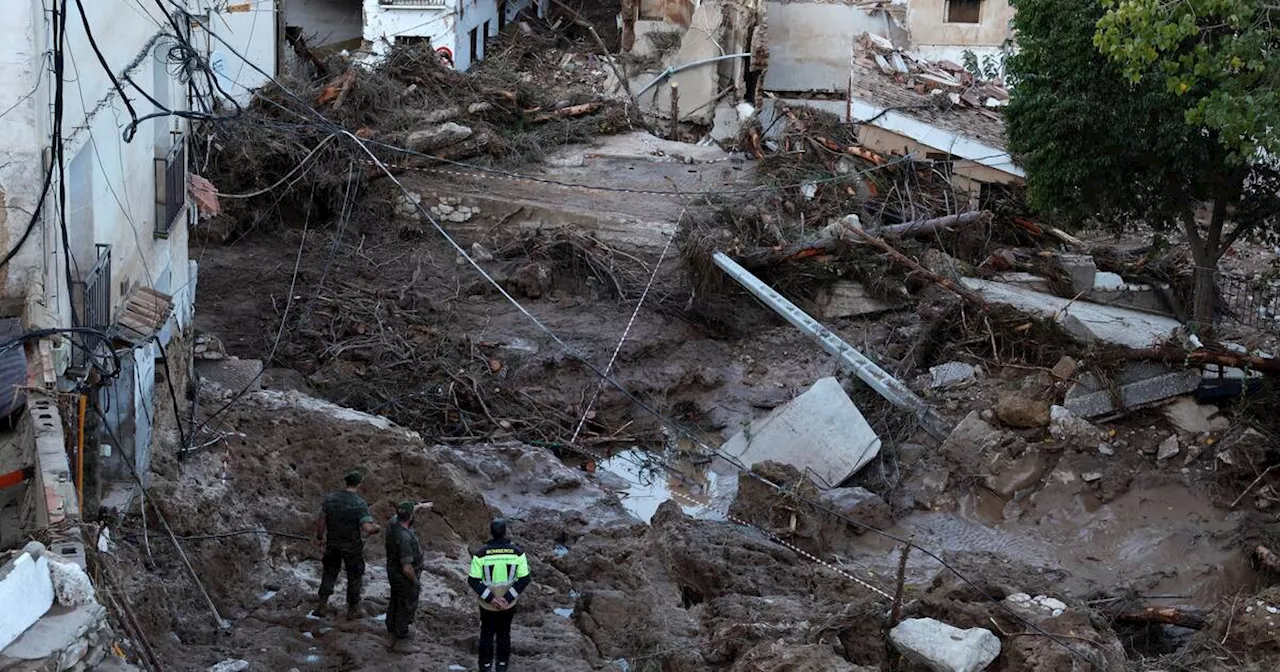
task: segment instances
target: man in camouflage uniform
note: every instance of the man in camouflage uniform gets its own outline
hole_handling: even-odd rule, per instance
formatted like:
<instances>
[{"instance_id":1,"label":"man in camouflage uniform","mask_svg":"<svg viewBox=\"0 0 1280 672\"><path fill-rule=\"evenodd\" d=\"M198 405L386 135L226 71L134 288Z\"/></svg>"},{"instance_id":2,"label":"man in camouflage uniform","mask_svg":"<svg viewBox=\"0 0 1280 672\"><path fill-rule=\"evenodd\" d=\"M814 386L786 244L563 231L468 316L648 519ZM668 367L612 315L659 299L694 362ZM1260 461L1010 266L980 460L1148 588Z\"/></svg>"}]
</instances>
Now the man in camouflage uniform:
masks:
<instances>
[{"instance_id":1,"label":"man in camouflage uniform","mask_svg":"<svg viewBox=\"0 0 1280 672\"><path fill-rule=\"evenodd\" d=\"M364 476L356 469L344 475L345 489L330 493L325 497L317 526L317 540L324 544L322 581L319 590L319 602L314 614L321 616L331 613L328 603L333 592L340 568L345 567L347 580L347 618L353 620L360 617L359 606L365 564L363 554L363 535L372 536L380 531L380 526L374 523L367 503L357 492Z\"/></svg>"},{"instance_id":2,"label":"man in camouflage uniform","mask_svg":"<svg viewBox=\"0 0 1280 672\"><path fill-rule=\"evenodd\" d=\"M417 511L432 508L432 502L418 503L403 501L397 507L397 514L388 522L385 541L387 569L390 593L386 622L391 650L400 653L413 653L420 650L409 639L409 628L415 617L418 604L423 557L420 541L413 529L414 516Z\"/></svg>"}]
</instances>

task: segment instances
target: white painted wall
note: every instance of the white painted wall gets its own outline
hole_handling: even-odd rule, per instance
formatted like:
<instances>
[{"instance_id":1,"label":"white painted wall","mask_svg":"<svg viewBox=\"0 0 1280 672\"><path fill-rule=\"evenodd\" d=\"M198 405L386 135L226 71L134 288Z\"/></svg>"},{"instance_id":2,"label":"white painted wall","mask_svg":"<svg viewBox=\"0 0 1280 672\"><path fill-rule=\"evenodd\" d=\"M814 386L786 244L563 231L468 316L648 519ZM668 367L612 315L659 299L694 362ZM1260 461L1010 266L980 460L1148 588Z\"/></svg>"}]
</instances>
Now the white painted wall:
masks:
<instances>
[{"instance_id":1,"label":"white painted wall","mask_svg":"<svg viewBox=\"0 0 1280 672\"><path fill-rule=\"evenodd\" d=\"M6 605L0 611L0 650L4 649L47 612L53 603L54 595L48 562L43 556L35 557L23 551L10 563L0 569L0 604Z\"/></svg>"},{"instance_id":2,"label":"white painted wall","mask_svg":"<svg viewBox=\"0 0 1280 672\"><path fill-rule=\"evenodd\" d=\"M218 39L208 39L211 64L221 76L221 87L244 105L252 98L252 91L266 84L270 79L258 71L260 70L273 77L277 74L276 0L242 0L232 3L201 0L208 8L200 16L204 24L219 37L231 44L231 48ZM248 62L236 55L233 50L247 57ZM221 12L215 7L226 7ZM194 32L202 32L198 27Z\"/></svg>"},{"instance_id":3,"label":"white painted wall","mask_svg":"<svg viewBox=\"0 0 1280 672\"><path fill-rule=\"evenodd\" d=\"M487 37L496 36L499 30L499 0L444 0L443 6L436 8L404 6L383 6L379 0L363 0L364 14L364 37L375 57L385 57L398 37L419 37L430 38L433 48L447 47L453 55L455 68L464 72L475 62L483 59L484 27L487 21L489 27ZM509 0L506 5L507 21L511 20L520 12L537 4L540 14L544 13L547 0ZM471 52L470 33L474 28L477 32L476 53Z\"/></svg>"}]
</instances>

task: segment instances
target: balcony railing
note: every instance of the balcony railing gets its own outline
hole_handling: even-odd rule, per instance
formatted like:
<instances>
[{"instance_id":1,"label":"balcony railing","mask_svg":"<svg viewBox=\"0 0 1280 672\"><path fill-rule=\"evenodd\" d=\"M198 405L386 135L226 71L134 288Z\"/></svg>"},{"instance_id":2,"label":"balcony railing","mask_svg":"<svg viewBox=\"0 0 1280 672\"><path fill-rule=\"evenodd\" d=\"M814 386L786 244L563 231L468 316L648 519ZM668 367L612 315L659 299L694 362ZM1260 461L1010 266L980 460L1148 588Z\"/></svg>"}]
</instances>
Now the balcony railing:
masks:
<instances>
[{"instance_id":1,"label":"balcony railing","mask_svg":"<svg viewBox=\"0 0 1280 672\"><path fill-rule=\"evenodd\" d=\"M164 156L155 158L156 208L155 237L166 238L179 218L185 215L188 194L186 182L186 144L185 137L179 135L173 148Z\"/></svg>"},{"instance_id":2,"label":"balcony railing","mask_svg":"<svg viewBox=\"0 0 1280 672\"><path fill-rule=\"evenodd\" d=\"M93 267L87 272L82 280L74 283L75 292L73 294L74 308L78 326L106 332L113 323L111 312L111 287L112 279L111 256L111 244L97 244L97 258ZM105 338L97 334L84 332L73 335L78 346L72 349L72 366L77 369L87 369L93 355L100 354L100 349L107 344Z\"/></svg>"}]
</instances>

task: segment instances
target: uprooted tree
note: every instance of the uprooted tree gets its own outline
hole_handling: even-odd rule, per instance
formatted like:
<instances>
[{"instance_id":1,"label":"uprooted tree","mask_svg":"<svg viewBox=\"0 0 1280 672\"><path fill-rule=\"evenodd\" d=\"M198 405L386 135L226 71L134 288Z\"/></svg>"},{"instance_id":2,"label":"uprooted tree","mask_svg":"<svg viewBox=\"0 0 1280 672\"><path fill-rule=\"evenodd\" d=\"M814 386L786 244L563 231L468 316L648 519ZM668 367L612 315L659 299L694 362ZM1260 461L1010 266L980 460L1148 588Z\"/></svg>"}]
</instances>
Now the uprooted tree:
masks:
<instances>
[{"instance_id":1,"label":"uprooted tree","mask_svg":"<svg viewBox=\"0 0 1280 672\"><path fill-rule=\"evenodd\" d=\"M1218 128L1198 122L1191 110L1198 103L1150 77L1134 81L1121 65L1096 48L1094 38L1106 9L1096 0L1015 0L1020 52L1010 59L1009 74L1015 85L1007 112L1009 148L1020 157L1028 173L1028 198L1033 208L1068 224L1095 224L1119 232L1144 224L1159 230L1183 230L1194 261L1194 322L1208 326L1214 315L1216 265L1224 252L1245 234L1272 234L1280 223L1280 175L1274 162L1242 159L1238 143L1224 142Z\"/></svg>"}]
</instances>

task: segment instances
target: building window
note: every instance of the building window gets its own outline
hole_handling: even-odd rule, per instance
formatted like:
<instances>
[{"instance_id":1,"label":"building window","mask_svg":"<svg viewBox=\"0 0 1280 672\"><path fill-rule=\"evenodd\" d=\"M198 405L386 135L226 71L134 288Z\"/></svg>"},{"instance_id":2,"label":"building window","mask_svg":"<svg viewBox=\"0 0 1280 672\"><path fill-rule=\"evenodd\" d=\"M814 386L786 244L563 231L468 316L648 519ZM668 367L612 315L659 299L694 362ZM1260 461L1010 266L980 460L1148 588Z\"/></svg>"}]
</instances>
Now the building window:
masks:
<instances>
[{"instance_id":1,"label":"building window","mask_svg":"<svg viewBox=\"0 0 1280 672\"><path fill-rule=\"evenodd\" d=\"M478 46L478 28L472 28L469 32L469 47L468 62L479 61Z\"/></svg>"},{"instance_id":2,"label":"building window","mask_svg":"<svg viewBox=\"0 0 1280 672\"><path fill-rule=\"evenodd\" d=\"M500 34L505 29L507 22L507 4L506 0L504 0L498 4L498 30Z\"/></svg>"},{"instance_id":3,"label":"building window","mask_svg":"<svg viewBox=\"0 0 1280 672\"><path fill-rule=\"evenodd\" d=\"M948 23L964 23L973 24L980 23L981 9L982 0L947 0L945 21Z\"/></svg>"},{"instance_id":4,"label":"building window","mask_svg":"<svg viewBox=\"0 0 1280 672\"><path fill-rule=\"evenodd\" d=\"M486 38L491 36L490 30L491 22L486 20L483 25L483 33Z\"/></svg>"},{"instance_id":5,"label":"building window","mask_svg":"<svg viewBox=\"0 0 1280 672\"><path fill-rule=\"evenodd\" d=\"M184 138L179 137L171 148L157 156L154 161L155 171L156 202L155 228L154 235L159 238L167 238L174 225L179 222L179 217L184 214L187 202L186 167L186 143Z\"/></svg>"}]
</instances>

